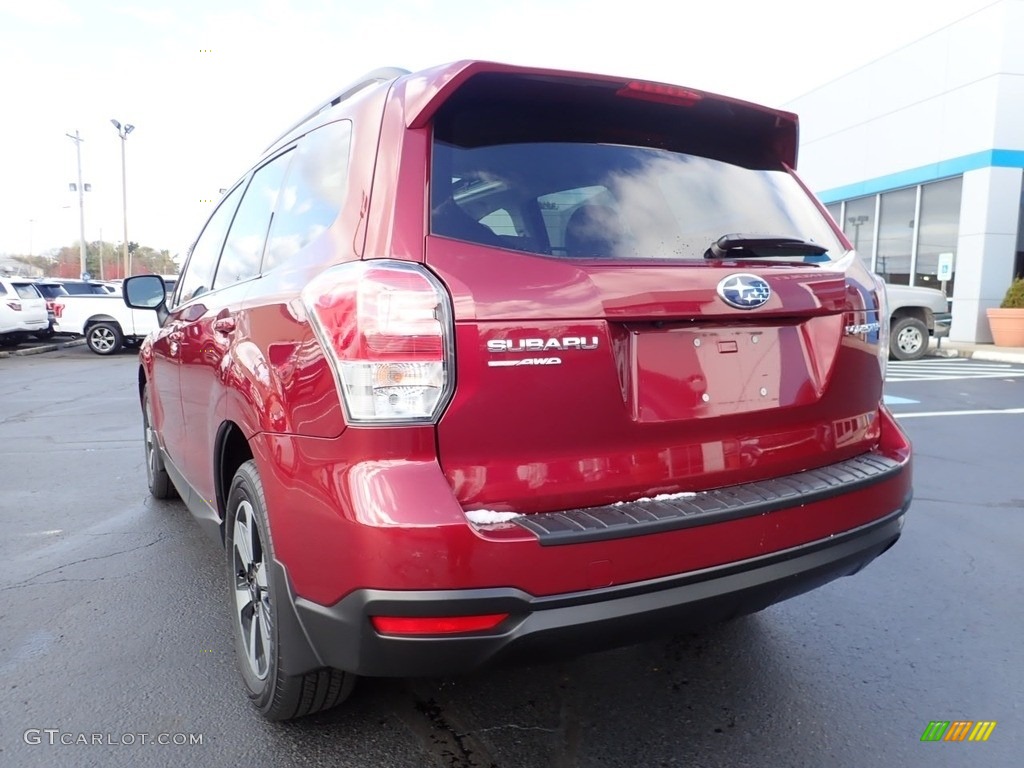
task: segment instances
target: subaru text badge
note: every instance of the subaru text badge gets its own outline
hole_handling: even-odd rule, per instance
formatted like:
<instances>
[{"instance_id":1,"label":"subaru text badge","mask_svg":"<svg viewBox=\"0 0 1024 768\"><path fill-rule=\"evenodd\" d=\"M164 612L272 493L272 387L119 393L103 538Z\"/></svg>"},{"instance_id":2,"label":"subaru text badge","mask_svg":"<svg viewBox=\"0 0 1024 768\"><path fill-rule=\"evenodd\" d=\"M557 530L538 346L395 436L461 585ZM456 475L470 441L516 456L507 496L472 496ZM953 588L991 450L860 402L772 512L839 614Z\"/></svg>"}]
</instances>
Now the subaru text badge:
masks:
<instances>
[{"instance_id":1,"label":"subaru text badge","mask_svg":"<svg viewBox=\"0 0 1024 768\"><path fill-rule=\"evenodd\" d=\"M771 289L766 281L756 276L749 274L733 274L720 281L717 287L717 293L724 302L733 307L741 309L753 309L764 305L769 299L771 295Z\"/></svg>"}]
</instances>

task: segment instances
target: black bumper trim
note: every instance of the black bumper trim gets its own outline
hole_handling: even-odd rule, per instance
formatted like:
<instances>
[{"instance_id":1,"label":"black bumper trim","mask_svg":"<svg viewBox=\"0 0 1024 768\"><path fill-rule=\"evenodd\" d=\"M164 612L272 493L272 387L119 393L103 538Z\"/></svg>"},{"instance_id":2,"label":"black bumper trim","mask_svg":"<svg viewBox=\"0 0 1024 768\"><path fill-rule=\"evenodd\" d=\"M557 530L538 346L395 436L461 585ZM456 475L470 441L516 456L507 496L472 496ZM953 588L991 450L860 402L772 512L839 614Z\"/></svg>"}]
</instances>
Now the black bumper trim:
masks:
<instances>
[{"instance_id":1,"label":"black bumper trim","mask_svg":"<svg viewBox=\"0 0 1024 768\"><path fill-rule=\"evenodd\" d=\"M463 673L497 662L539 661L634 643L668 633L687 631L756 611L860 570L894 544L901 534L904 515L910 503L909 495L902 507L865 526L795 548L731 564L643 582L538 598L516 588L414 591L358 590L331 607L298 598L293 600L302 633L320 664L368 676L407 677ZM469 635L412 637L381 635L374 631L368 617L376 615L403 616L467 615L508 612L509 618L492 631Z\"/></svg>"},{"instance_id":2,"label":"black bumper trim","mask_svg":"<svg viewBox=\"0 0 1024 768\"><path fill-rule=\"evenodd\" d=\"M722 522L812 503L855 491L889 479L902 472L906 464L877 453L868 453L832 465L767 480L700 492L690 496L666 500L643 500L604 506L525 515L511 521L536 535L541 546L555 546L639 536Z\"/></svg>"}]
</instances>

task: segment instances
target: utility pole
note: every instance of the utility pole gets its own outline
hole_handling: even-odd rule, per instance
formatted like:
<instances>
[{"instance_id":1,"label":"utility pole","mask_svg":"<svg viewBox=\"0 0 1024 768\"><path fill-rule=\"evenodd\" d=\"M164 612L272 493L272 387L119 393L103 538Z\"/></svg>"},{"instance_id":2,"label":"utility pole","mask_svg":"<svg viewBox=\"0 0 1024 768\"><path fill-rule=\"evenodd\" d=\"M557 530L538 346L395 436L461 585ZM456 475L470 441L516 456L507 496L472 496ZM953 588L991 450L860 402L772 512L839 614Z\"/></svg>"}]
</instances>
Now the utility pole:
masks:
<instances>
[{"instance_id":1,"label":"utility pole","mask_svg":"<svg viewBox=\"0 0 1024 768\"><path fill-rule=\"evenodd\" d=\"M77 129L74 135L66 134L66 136L74 141L76 145L77 167L77 188L79 201L80 223L80 276L84 279L87 271L86 262L86 247L84 217L84 186L82 181L81 158L80 143L85 140L80 137Z\"/></svg>"}]
</instances>

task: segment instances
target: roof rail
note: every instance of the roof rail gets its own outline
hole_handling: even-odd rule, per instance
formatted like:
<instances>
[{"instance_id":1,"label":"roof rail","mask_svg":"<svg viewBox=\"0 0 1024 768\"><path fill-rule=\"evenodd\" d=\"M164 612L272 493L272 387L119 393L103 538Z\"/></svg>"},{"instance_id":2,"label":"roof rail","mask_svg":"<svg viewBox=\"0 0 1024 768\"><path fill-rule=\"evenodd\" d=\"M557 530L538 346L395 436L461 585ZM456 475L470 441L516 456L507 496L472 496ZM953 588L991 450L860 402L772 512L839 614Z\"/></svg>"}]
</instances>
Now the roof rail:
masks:
<instances>
[{"instance_id":1,"label":"roof rail","mask_svg":"<svg viewBox=\"0 0 1024 768\"><path fill-rule=\"evenodd\" d=\"M385 82L411 73L410 71L395 67L386 67L373 70L349 84L345 88L330 99L317 107L303 117L273 141L264 151L269 150L294 131L324 111L348 99L371 84Z\"/></svg>"}]
</instances>

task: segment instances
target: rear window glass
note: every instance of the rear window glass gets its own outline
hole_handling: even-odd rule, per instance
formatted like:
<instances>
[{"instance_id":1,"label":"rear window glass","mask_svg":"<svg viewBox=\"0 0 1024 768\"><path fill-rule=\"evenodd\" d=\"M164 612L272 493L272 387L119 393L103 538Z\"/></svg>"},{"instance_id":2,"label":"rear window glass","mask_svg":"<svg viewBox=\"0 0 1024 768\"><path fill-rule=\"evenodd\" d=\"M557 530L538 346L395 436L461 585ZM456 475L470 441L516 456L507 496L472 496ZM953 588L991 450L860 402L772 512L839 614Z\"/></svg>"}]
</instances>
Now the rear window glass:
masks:
<instances>
[{"instance_id":1,"label":"rear window glass","mask_svg":"<svg viewBox=\"0 0 1024 768\"><path fill-rule=\"evenodd\" d=\"M20 298L25 299L42 299L41 295L34 285L28 284L14 284L15 290Z\"/></svg>"},{"instance_id":2,"label":"rear window glass","mask_svg":"<svg viewBox=\"0 0 1024 768\"><path fill-rule=\"evenodd\" d=\"M431 182L431 231L436 234L494 246L568 258L702 259L711 245L724 235L741 234L757 237L786 237L815 242L828 250L827 258L837 258L845 251L814 202L780 161L773 159L771 125L737 127L731 122L754 118L689 112L682 107L620 105L610 97L585 94L574 110L586 112L589 119L568 125L558 115L574 111L570 91L561 92L564 103L546 105L543 97L517 103L525 94L510 88L512 105L496 106L491 95L455 97L442 108L435 122ZM544 96L543 86L534 86L533 96Z\"/></svg>"}]
</instances>

